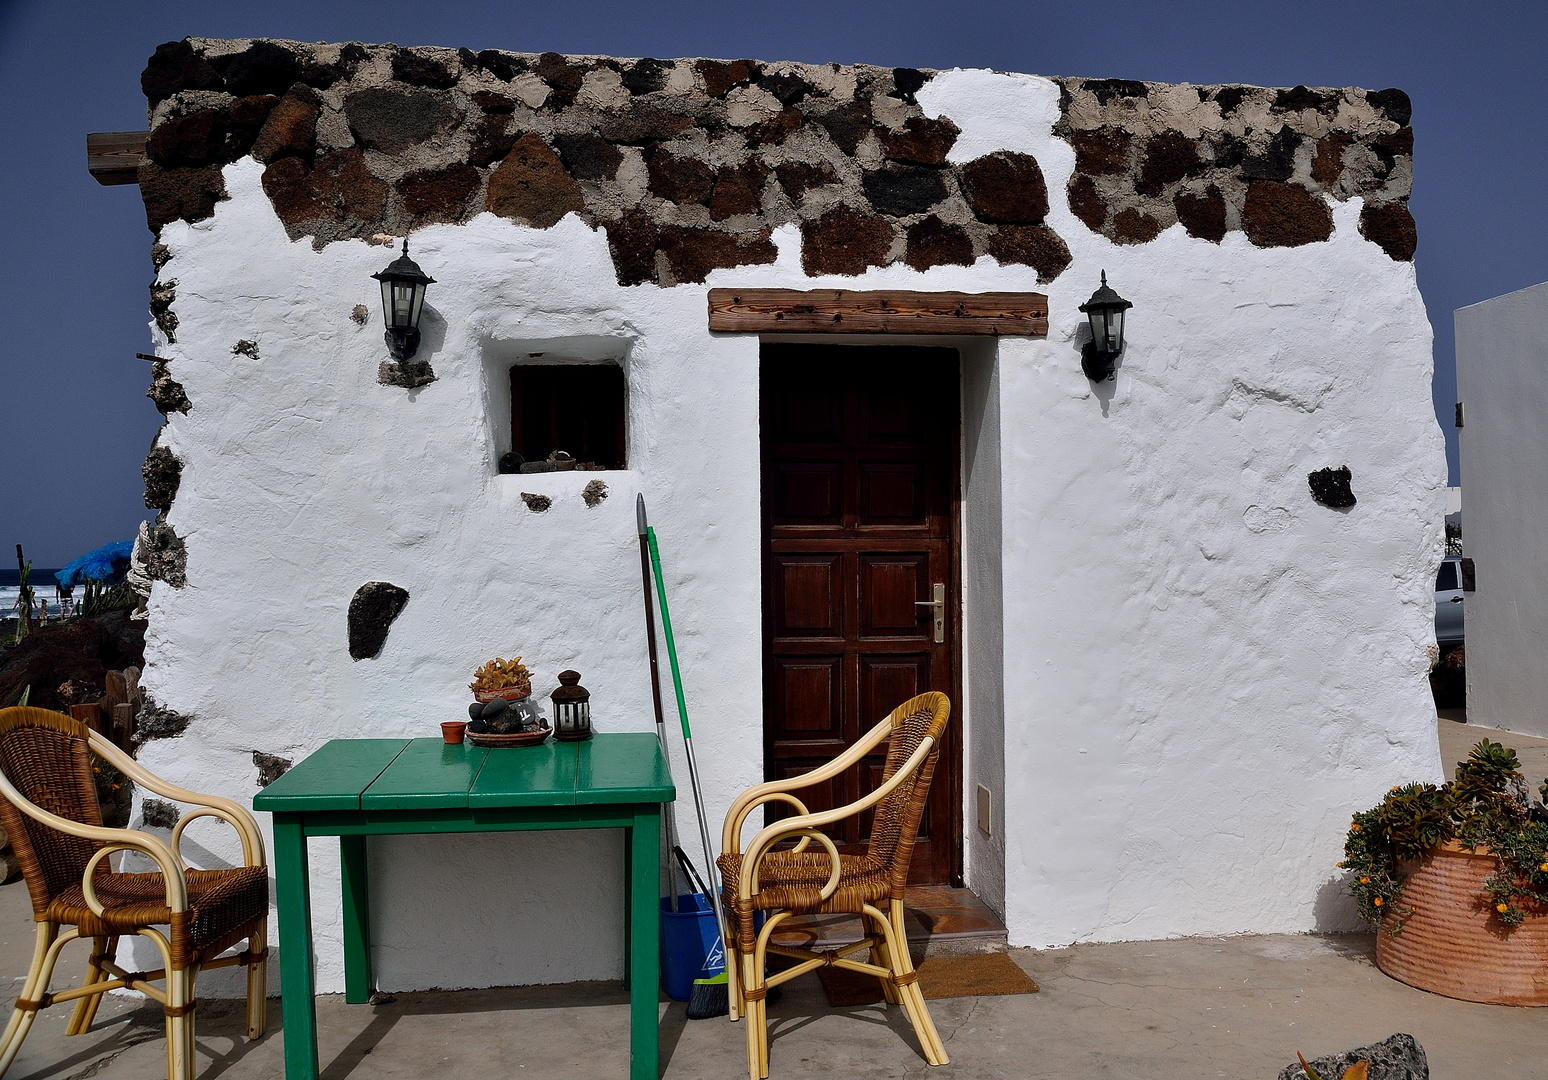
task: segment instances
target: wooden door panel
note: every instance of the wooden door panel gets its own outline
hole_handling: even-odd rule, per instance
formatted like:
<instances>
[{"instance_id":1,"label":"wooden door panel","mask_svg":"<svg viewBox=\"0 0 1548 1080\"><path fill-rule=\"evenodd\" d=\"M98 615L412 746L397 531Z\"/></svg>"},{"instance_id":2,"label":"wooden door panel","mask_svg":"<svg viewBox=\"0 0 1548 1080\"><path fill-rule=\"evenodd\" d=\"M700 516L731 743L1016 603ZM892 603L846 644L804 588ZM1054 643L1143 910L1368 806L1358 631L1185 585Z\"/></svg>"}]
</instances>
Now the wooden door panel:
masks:
<instances>
[{"instance_id":1,"label":"wooden door panel","mask_svg":"<svg viewBox=\"0 0 1548 1080\"><path fill-rule=\"evenodd\" d=\"M928 552L913 553L861 554L858 559L858 614L857 639L864 641L876 638L901 639L916 643L926 640L932 635L932 626L928 609L917 607L917 603L931 598L931 560Z\"/></svg>"},{"instance_id":2,"label":"wooden door panel","mask_svg":"<svg viewBox=\"0 0 1548 1080\"><path fill-rule=\"evenodd\" d=\"M842 554L803 554L780 554L774 557L773 579L776 620L773 633L780 638L837 638L842 636Z\"/></svg>"},{"instance_id":3,"label":"wooden door panel","mask_svg":"<svg viewBox=\"0 0 1548 1080\"><path fill-rule=\"evenodd\" d=\"M782 525L807 524L840 525L842 520L843 488L843 463L828 461L782 462L774 472L770 487L773 503L771 510L773 520Z\"/></svg>"},{"instance_id":4,"label":"wooden door panel","mask_svg":"<svg viewBox=\"0 0 1548 1080\"><path fill-rule=\"evenodd\" d=\"M931 658L927 652L911 655L905 654L863 655L859 656L859 705L861 715L873 717L872 723L887 715L896 705L932 688Z\"/></svg>"},{"instance_id":5,"label":"wooden door panel","mask_svg":"<svg viewBox=\"0 0 1548 1080\"><path fill-rule=\"evenodd\" d=\"M784 744L824 742L843 744L846 740L844 717L844 658L840 656L787 656L778 659L772 673L776 725L772 733L775 741ZM821 750L806 748L804 753L815 754ZM804 752L796 749L792 744L790 752Z\"/></svg>"},{"instance_id":6,"label":"wooden door panel","mask_svg":"<svg viewBox=\"0 0 1548 1080\"><path fill-rule=\"evenodd\" d=\"M958 487L958 360L953 349L764 345L760 387L764 560L765 775L772 780L806 772L834 758L903 701L928 690L941 690L957 702L958 573L955 506ZM909 874L913 883L961 883L960 751L953 720L943 744ZM852 802L879 785L886 759L876 754L800 797L813 812ZM870 813L831 832L843 851L862 852L871 827ZM935 643L930 612L915 603L930 600L935 583L947 586L946 641ZM772 803L764 815L769 822L787 816L789 808Z\"/></svg>"},{"instance_id":7,"label":"wooden door panel","mask_svg":"<svg viewBox=\"0 0 1548 1080\"><path fill-rule=\"evenodd\" d=\"M925 507L924 472L926 467L924 463L861 462L860 467L860 523L868 525L900 525L927 526Z\"/></svg>"}]
</instances>

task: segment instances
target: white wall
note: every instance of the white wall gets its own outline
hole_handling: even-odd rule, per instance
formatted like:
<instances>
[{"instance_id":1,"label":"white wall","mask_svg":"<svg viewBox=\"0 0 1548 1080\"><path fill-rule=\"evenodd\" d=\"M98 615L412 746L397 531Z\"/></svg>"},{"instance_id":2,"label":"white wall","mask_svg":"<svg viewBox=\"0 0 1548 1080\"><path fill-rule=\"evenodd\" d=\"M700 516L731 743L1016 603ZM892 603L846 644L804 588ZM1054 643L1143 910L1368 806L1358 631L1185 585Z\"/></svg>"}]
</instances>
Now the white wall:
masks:
<instances>
[{"instance_id":1,"label":"white wall","mask_svg":"<svg viewBox=\"0 0 1548 1080\"><path fill-rule=\"evenodd\" d=\"M1465 420L1459 433L1463 490L1468 492L1463 545L1476 567L1477 591L1466 594L1468 724L1548 737L1548 573L1548 401L1548 283L1544 283L1464 308L1455 312L1458 388Z\"/></svg>"},{"instance_id":2,"label":"white wall","mask_svg":"<svg viewBox=\"0 0 1548 1080\"><path fill-rule=\"evenodd\" d=\"M1150 244L1119 248L1073 219L1061 199L1074 159L1054 134L1059 88L1043 79L970 71L938 75L918 97L961 127L954 161L1005 148L1038 157L1074 264L1046 289L1028 267L884 267L857 278L805 278L794 226L777 229L778 263L714 272L706 286L618 288L604 238L572 217L543 232L490 216L415 232L410 251L433 278L422 349L440 380L414 392L376 384L383 348L371 278L393 253L361 242L288 243L248 159L225 168L230 195L209 221L165 227L180 321L176 345L157 339L194 404L162 437L185 466L170 520L188 544L188 588L154 587L145 684L159 702L198 718L183 738L147 745L145 763L180 783L248 795L255 790L254 748L299 759L331 737L435 734L437 721L460 714L472 668L491 655L524 654L545 697L563 666L581 670L602 730L651 729L632 499L644 491L660 537L712 821L762 771L757 339L705 330L709 285L1048 291L1050 337L964 345L965 703L965 858L969 880L1004 910L1015 945L1351 925L1332 880L1349 814L1400 781L1441 775L1426 674L1444 495L1443 445L1430 408L1430 336L1412 271L1358 236L1359 202L1337 205L1331 242L1261 251L1234 232L1216 246L1172 228ZM622 919L616 836L372 840L378 979L386 989L616 977L623 942L578 931ZM580 353L621 357L629 383L629 472L496 476L504 359L568 342ZM1079 370L1078 311L1103 270L1135 307L1118 381L1094 388ZM412 594L379 658L352 663L345 648L345 608L367 580L391 580ZM342 987L335 847L314 852L320 990ZM1359 505L1342 513L1311 502L1306 473L1348 463ZM977 833L972 799L980 781L995 791L994 837ZM600 475L612 496L588 511L578 489ZM548 514L527 511L520 491L553 495ZM257 340L261 360L230 353L238 339ZM362 328L348 318L357 303L374 313Z\"/></svg>"}]
</instances>

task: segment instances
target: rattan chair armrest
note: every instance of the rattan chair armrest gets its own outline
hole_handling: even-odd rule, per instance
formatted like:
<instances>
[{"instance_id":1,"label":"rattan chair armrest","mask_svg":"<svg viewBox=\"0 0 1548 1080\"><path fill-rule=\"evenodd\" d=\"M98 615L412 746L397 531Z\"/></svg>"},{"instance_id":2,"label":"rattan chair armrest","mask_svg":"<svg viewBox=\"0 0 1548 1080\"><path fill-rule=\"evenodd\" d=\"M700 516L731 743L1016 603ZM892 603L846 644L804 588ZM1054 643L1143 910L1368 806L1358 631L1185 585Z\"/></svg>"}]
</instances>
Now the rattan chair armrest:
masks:
<instances>
[{"instance_id":1,"label":"rattan chair armrest","mask_svg":"<svg viewBox=\"0 0 1548 1080\"><path fill-rule=\"evenodd\" d=\"M738 852L743 823L747 816L759 806L774 801L782 801L794 806L800 815L808 815L810 811L801 800L786 791L772 790L763 792L755 796L739 798L737 805L741 809L736 812L734 822L729 812L721 850L734 853ZM800 847L803 851L807 845L804 840Z\"/></svg>"},{"instance_id":2,"label":"rattan chair armrest","mask_svg":"<svg viewBox=\"0 0 1548 1080\"><path fill-rule=\"evenodd\" d=\"M742 862L738 885L738 897L745 900L754 895L751 886L761 862L775 844L793 835L805 833L856 815L880 802L917 771L933 748L934 740L927 735L915 750L893 775L869 794L852 803L826 811L782 819L759 832L750 845Z\"/></svg>"},{"instance_id":3,"label":"rattan chair armrest","mask_svg":"<svg viewBox=\"0 0 1548 1080\"><path fill-rule=\"evenodd\" d=\"M722 851L735 853L739 849L741 826L748 810L767 795L806 788L841 774L890 736L892 729L890 715L875 726L843 754L817 769L782 780L766 782L747 789L733 803L728 811L723 828Z\"/></svg>"},{"instance_id":4,"label":"rattan chair armrest","mask_svg":"<svg viewBox=\"0 0 1548 1080\"><path fill-rule=\"evenodd\" d=\"M89 825L56 815L37 806L28 800L0 772L0 793L20 811L40 823L64 834L143 852L157 864L164 877L169 908L175 912L187 910L186 883L181 862L169 846L153 835L136 830Z\"/></svg>"},{"instance_id":5,"label":"rattan chair armrest","mask_svg":"<svg viewBox=\"0 0 1548 1080\"><path fill-rule=\"evenodd\" d=\"M248 866L266 866L266 855L263 840L255 819L247 809L234 801L223 797L194 792L175 785L154 774L115 745L94 732L89 735L90 748L137 783L161 796L199 807L198 811L184 816L174 829L173 846L178 846L185 823L202 816L216 816L228 822L237 832L242 844L244 864Z\"/></svg>"}]
</instances>

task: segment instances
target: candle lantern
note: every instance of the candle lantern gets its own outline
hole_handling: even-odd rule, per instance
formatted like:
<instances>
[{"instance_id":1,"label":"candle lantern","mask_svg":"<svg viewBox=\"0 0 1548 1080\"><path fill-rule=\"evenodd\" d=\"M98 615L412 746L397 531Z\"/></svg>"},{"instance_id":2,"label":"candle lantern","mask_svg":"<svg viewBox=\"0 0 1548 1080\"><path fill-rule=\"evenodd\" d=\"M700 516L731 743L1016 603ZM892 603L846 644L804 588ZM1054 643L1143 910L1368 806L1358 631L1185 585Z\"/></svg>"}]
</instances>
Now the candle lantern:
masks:
<instances>
[{"instance_id":1,"label":"candle lantern","mask_svg":"<svg viewBox=\"0 0 1548 1080\"><path fill-rule=\"evenodd\" d=\"M589 691L579 685L580 674L573 670L565 670L558 675L561 684L552 694L555 738L562 741L577 741L589 739L592 735L589 700Z\"/></svg>"}]
</instances>

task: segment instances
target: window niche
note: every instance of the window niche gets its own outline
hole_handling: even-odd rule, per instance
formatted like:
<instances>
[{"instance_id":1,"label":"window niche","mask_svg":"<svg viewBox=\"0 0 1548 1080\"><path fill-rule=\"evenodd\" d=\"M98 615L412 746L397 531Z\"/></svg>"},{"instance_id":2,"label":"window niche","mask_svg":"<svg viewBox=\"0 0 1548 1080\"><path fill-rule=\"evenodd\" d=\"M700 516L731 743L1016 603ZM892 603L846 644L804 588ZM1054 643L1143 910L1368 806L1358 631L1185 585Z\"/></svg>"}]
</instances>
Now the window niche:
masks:
<instances>
[{"instance_id":1,"label":"window niche","mask_svg":"<svg viewBox=\"0 0 1548 1080\"><path fill-rule=\"evenodd\" d=\"M537 357L509 368L511 447L527 464L545 463L556 451L571 455L578 469L624 470L626 466L626 395L624 371L617 363L545 363ZM521 471L536 471L529 466Z\"/></svg>"}]
</instances>

